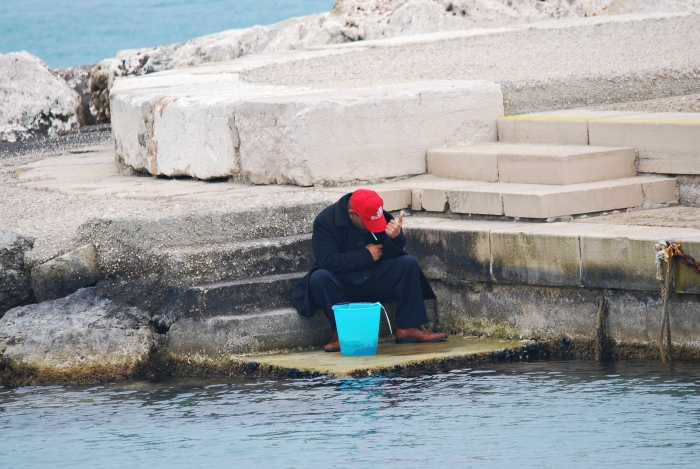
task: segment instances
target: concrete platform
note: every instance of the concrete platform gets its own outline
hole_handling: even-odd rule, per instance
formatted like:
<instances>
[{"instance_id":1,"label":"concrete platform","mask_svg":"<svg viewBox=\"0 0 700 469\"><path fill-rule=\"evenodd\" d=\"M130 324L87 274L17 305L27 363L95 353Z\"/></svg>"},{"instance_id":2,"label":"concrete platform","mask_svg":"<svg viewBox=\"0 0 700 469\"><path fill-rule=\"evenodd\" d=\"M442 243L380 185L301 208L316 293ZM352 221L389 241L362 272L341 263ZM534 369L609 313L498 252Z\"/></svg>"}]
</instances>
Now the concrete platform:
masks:
<instances>
[{"instance_id":1,"label":"concrete platform","mask_svg":"<svg viewBox=\"0 0 700 469\"><path fill-rule=\"evenodd\" d=\"M295 352L280 354L268 354L244 356L241 360L248 363L257 363L261 367L268 366L283 370L297 370L302 372L341 377L348 376L359 377L377 374L387 374L430 366L436 366L442 363L454 365L508 350L514 352L525 353L525 348L529 341L522 341L452 336L445 342L429 344L406 344L398 345L392 342L379 342L377 355L365 357L345 357L338 353L327 353L322 351Z\"/></svg>"},{"instance_id":2,"label":"concrete platform","mask_svg":"<svg viewBox=\"0 0 700 469\"><path fill-rule=\"evenodd\" d=\"M564 185L616 179L636 176L635 165L635 152L634 148L600 147L585 145L554 145L511 143L500 143L496 144L460 146L429 150L427 154L428 173L446 178L495 182Z\"/></svg>"},{"instance_id":3,"label":"concrete platform","mask_svg":"<svg viewBox=\"0 0 700 469\"><path fill-rule=\"evenodd\" d=\"M597 145L621 147L634 147L638 152L638 171L644 173L675 174L700 174L700 113L646 113L638 111L610 111L566 110L504 117L499 119L499 141L515 143L541 143L558 144Z\"/></svg>"}]
</instances>

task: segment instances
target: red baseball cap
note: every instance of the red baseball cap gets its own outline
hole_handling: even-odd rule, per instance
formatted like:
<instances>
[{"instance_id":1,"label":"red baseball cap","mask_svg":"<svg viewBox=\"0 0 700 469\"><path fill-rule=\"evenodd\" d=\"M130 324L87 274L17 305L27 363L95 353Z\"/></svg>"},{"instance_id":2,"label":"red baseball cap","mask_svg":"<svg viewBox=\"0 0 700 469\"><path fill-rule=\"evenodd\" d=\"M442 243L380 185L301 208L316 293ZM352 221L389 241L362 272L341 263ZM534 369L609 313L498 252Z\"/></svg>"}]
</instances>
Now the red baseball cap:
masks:
<instances>
[{"instance_id":1,"label":"red baseball cap","mask_svg":"<svg viewBox=\"0 0 700 469\"><path fill-rule=\"evenodd\" d=\"M374 191L365 189L358 189L352 195L350 199L350 205L353 211L357 213L364 223L366 228L370 231L374 233L384 232L387 224L384 214L383 205L383 201L379 195Z\"/></svg>"}]
</instances>

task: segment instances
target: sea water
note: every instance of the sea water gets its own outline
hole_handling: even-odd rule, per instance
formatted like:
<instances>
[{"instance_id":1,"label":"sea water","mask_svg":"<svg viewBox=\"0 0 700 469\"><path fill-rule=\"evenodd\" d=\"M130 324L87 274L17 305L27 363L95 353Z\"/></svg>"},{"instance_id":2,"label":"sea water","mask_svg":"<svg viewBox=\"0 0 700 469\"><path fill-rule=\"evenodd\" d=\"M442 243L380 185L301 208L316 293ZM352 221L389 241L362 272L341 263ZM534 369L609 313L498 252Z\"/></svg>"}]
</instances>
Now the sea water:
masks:
<instances>
[{"instance_id":1,"label":"sea water","mask_svg":"<svg viewBox=\"0 0 700 469\"><path fill-rule=\"evenodd\" d=\"M107 0L0 0L0 53L25 50L41 58L52 68L69 67L96 63L105 58L112 57L120 50L170 44L226 30L270 24L289 18L330 11L334 4L334 0Z\"/></svg>"},{"instance_id":2,"label":"sea water","mask_svg":"<svg viewBox=\"0 0 700 469\"><path fill-rule=\"evenodd\" d=\"M126 382L96 386L61 386L0 389L0 466L10 468L142 467L153 468L229 467L314 468L405 468L654 467L697 468L700 463L700 364L679 363L674 370L666 370L660 362L620 362L604 365L593 361L543 362L503 364L406 376L303 380L177 379Z\"/></svg>"}]
</instances>

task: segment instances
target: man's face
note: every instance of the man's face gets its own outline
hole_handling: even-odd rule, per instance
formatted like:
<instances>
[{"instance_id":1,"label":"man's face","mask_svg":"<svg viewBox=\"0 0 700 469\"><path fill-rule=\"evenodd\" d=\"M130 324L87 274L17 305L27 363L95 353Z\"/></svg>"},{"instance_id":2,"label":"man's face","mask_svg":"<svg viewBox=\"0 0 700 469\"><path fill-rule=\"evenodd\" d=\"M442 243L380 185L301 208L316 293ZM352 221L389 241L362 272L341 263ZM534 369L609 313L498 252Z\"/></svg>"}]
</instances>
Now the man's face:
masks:
<instances>
[{"instance_id":1,"label":"man's face","mask_svg":"<svg viewBox=\"0 0 700 469\"><path fill-rule=\"evenodd\" d=\"M348 210L348 214L351 221L354 227L359 230L364 232L368 232L370 231L366 228L364 223L362 219L352 210Z\"/></svg>"}]
</instances>

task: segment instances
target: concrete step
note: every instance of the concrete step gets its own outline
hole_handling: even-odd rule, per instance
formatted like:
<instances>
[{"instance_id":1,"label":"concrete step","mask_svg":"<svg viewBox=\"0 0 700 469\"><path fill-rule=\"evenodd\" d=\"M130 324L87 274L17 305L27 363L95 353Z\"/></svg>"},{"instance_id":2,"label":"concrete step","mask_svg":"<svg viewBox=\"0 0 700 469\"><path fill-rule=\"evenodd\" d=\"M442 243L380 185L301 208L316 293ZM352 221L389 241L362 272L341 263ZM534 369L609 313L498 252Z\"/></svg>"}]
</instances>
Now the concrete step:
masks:
<instances>
[{"instance_id":1,"label":"concrete step","mask_svg":"<svg viewBox=\"0 0 700 469\"><path fill-rule=\"evenodd\" d=\"M298 280L306 274L298 273L272 275L215 283L180 288L173 294L164 308L168 315L176 320L185 319L200 319L217 316L239 316L259 313L270 310L291 307L291 291Z\"/></svg>"},{"instance_id":2,"label":"concrete step","mask_svg":"<svg viewBox=\"0 0 700 469\"><path fill-rule=\"evenodd\" d=\"M163 280L170 285L193 285L272 275L305 272L312 266L314 257L311 242L311 234L274 238L266 238L236 243L218 244L172 248L159 252L152 253L152 261L163 268Z\"/></svg>"},{"instance_id":3,"label":"concrete step","mask_svg":"<svg viewBox=\"0 0 700 469\"><path fill-rule=\"evenodd\" d=\"M304 347L322 346L329 342L332 336L328 321L321 312L310 318L303 317L289 307L241 316L226 315L209 317L203 320L197 319L186 319L176 322L167 333L167 347L169 352L186 356L206 356L210 358L222 358L235 354Z\"/></svg>"},{"instance_id":4,"label":"concrete step","mask_svg":"<svg viewBox=\"0 0 700 469\"><path fill-rule=\"evenodd\" d=\"M487 215L540 219L578 214L595 213L605 211L670 203L677 200L675 192L676 182L675 178L648 176L637 177L559 186L536 184L465 182L459 187L442 186L438 183L425 184L415 198L420 200L420 209L433 212L443 212L449 209L452 213ZM419 209L418 204L412 204L413 209Z\"/></svg>"},{"instance_id":5,"label":"concrete step","mask_svg":"<svg viewBox=\"0 0 700 469\"><path fill-rule=\"evenodd\" d=\"M666 174L700 174L700 113L650 113L627 111L603 111L567 110L560 111L508 116L499 118L499 141L513 143L566 144L605 146L634 147L638 152L638 172Z\"/></svg>"},{"instance_id":6,"label":"concrete step","mask_svg":"<svg viewBox=\"0 0 700 469\"><path fill-rule=\"evenodd\" d=\"M556 145L507 143L467 146L458 146L432 150L427 153L428 172L437 176L455 179L516 183L564 185L616 179L635 176L635 149L626 148L580 145Z\"/></svg>"}]
</instances>

